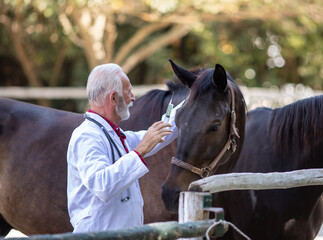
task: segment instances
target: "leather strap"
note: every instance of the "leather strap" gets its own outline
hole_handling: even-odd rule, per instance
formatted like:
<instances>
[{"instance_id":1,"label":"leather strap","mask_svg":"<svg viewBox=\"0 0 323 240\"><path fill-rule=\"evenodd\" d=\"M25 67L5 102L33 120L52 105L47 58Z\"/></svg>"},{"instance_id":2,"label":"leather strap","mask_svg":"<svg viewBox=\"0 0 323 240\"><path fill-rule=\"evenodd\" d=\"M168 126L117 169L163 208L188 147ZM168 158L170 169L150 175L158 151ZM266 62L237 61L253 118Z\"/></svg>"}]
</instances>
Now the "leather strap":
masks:
<instances>
[{"instance_id":1,"label":"leather strap","mask_svg":"<svg viewBox=\"0 0 323 240\"><path fill-rule=\"evenodd\" d=\"M202 178L209 176L210 171L211 170L206 167L207 168L198 168L191 165L175 157L172 157L171 162L173 164L183 168L198 175Z\"/></svg>"}]
</instances>

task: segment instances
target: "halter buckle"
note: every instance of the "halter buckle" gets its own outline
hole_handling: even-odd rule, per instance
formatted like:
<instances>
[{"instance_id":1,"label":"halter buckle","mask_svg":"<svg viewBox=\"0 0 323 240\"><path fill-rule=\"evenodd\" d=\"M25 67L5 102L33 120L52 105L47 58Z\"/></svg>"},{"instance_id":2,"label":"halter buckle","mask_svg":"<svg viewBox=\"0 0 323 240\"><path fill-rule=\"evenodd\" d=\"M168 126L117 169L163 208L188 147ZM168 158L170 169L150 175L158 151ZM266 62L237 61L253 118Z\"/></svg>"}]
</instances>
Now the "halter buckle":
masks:
<instances>
[{"instance_id":1,"label":"halter buckle","mask_svg":"<svg viewBox=\"0 0 323 240\"><path fill-rule=\"evenodd\" d=\"M209 176L210 175L210 171L212 171L207 167L203 167L205 168L201 168L202 172L201 177L204 178Z\"/></svg>"},{"instance_id":2,"label":"halter buckle","mask_svg":"<svg viewBox=\"0 0 323 240\"><path fill-rule=\"evenodd\" d=\"M235 124L236 122L236 111L234 109L231 111L231 115L232 123Z\"/></svg>"},{"instance_id":3,"label":"halter buckle","mask_svg":"<svg viewBox=\"0 0 323 240\"><path fill-rule=\"evenodd\" d=\"M230 147L231 145L232 153L234 153L236 151L237 145L235 138L231 138L231 142Z\"/></svg>"}]
</instances>

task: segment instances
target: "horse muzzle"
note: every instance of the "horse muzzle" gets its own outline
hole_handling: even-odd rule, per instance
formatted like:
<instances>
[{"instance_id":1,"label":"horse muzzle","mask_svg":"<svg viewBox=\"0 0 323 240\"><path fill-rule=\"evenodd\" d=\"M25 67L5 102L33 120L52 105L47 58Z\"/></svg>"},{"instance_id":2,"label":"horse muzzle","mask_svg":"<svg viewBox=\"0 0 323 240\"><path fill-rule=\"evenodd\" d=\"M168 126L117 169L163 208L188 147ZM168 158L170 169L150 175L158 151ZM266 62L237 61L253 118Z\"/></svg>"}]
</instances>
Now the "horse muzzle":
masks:
<instances>
[{"instance_id":1,"label":"horse muzzle","mask_svg":"<svg viewBox=\"0 0 323 240\"><path fill-rule=\"evenodd\" d=\"M162 187L162 199L164 203L166 210L172 213L178 214L178 204L180 193L182 190L178 188L170 187L169 188L167 184L163 184Z\"/></svg>"}]
</instances>

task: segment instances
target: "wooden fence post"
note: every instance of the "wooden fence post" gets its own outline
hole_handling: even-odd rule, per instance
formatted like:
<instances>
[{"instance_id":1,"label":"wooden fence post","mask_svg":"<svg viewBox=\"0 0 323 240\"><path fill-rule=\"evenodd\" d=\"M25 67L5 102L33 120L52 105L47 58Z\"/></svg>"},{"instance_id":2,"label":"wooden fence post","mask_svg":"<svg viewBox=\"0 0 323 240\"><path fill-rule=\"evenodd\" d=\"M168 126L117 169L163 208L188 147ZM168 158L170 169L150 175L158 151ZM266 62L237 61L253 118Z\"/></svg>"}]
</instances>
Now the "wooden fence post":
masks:
<instances>
[{"instance_id":1,"label":"wooden fence post","mask_svg":"<svg viewBox=\"0 0 323 240\"><path fill-rule=\"evenodd\" d=\"M205 196L213 197L210 195L212 194L201 192L182 192L180 193L179 204L179 223L183 223L191 221L196 221L209 219L209 213L203 210L204 207L211 207L209 206L205 206L205 203L203 206L203 201Z\"/></svg>"},{"instance_id":2,"label":"wooden fence post","mask_svg":"<svg viewBox=\"0 0 323 240\"><path fill-rule=\"evenodd\" d=\"M208 193L200 192L182 192L180 193L179 202L179 217L178 221L179 223L183 223L192 221L196 221L209 219L209 212L202 209L205 207L211 207L209 206L203 206L204 200L205 197L208 196L212 203L212 195ZM204 238L200 237L198 238L189 238L189 240L201 240Z\"/></svg>"}]
</instances>

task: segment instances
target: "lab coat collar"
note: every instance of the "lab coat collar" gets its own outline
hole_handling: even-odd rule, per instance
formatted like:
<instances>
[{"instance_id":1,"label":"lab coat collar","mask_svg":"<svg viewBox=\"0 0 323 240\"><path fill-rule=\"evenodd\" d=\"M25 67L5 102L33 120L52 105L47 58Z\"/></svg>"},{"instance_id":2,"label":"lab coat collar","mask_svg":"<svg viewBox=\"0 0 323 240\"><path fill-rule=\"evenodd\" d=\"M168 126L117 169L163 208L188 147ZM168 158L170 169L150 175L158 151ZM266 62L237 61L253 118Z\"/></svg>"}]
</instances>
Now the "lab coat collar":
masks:
<instances>
[{"instance_id":1,"label":"lab coat collar","mask_svg":"<svg viewBox=\"0 0 323 240\"><path fill-rule=\"evenodd\" d=\"M86 111L86 115L87 115L97 121L104 126L107 131L109 134L118 145L119 149L122 149L122 151L125 151L121 141L119 137L115 131L113 129L109 123L103 118L99 115L95 113L87 112ZM128 148L129 150L128 144L126 144ZM121 129L120 130L123 132Z\"/></svg>"}]
</instances>

